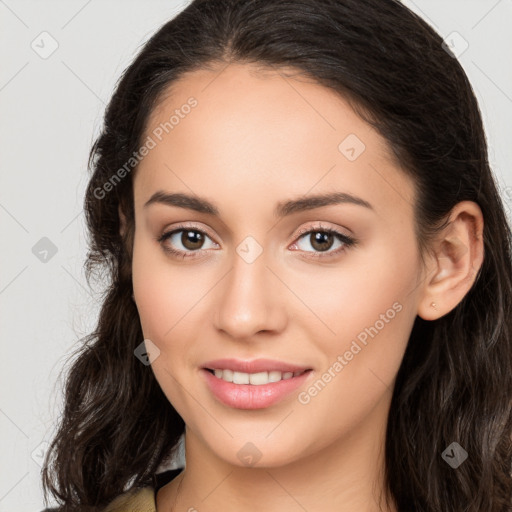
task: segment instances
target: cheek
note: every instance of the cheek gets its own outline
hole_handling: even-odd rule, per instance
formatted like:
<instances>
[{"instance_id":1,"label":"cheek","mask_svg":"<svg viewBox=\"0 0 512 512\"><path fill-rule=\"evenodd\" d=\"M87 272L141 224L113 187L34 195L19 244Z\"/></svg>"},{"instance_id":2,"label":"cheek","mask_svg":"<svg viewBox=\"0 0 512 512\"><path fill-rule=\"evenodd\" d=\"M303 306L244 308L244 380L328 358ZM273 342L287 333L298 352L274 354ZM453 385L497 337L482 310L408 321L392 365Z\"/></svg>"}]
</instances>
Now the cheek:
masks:
<instances>
[{"instance_id":1,"label":"cheek","mask_svg":"<svg viewBox=\"0 0 512 512\"><path fill-rule=\"evenodd\" d=\"M160 249L144 240L142 241L136 236L134 242L134 247L132 263L132 276L134 293L143 331L144 337L154 340L162 340L164 336L172 327L176 321L174 317L177 308L179 283L173 282L170 278L168 270L163 263L163 258Z\"/></svg>"},{"instance_id":2,"label":"cheek","mask_svg":"<svg viewBox=\"0 0 512 512\"><path fill-rule=\"evenodd\" d=\"M344 308L330 306L330 316L327 321L335 334L320 336L311 330L311 338L317 346L317 353L323 354L323 362L310 386L306 387L297 397L298 406L307 420L305 428L314 433L315 429L323 429L324 440L314 442L316 448L339 436L340 432L347 433L359 424L363 424L366 417L378 410L382 412L391 396L395 378L404 354L415 317L415 309L400 296L398 287L394 289L382 289L380 294L361 295L358 299L339 295ZM315 418L326 418L330 419L327 426ZM336 301L336 295L330 299Z\"/></svg>"},{"instance_id":3,"label":"cheek","mask_svg":"<svg viewBox=\"0 0 512 512\"><path fill-rule=\"evenodd\" d=\"M161 250L144 241L140 242L135 239L132 263L132 271L133 287L144 338L151 340L158 348L161 354L152 362L151 368L163 392L179 413L186 415L187 407L182 406L186 401L176 380L181 381L180 372L186 365L186 361L190 356L187 341L191 335L187 330L189 326L186 320L186 313L198 298L189 296L194 288L192 284L187 285L187 280L183 272L178 269L172 270Z\"/></svg>"},{"instance_id":4,"label":"cheek","mask_svg":"<svg viewBox=\"0 0 512 512\"><path fill-rule=\"evenodd\" d=\"M167 359L169 364L180 359L180 363L186 363L185 359L193 359L198 343L191 344L190 340L198 338L198 316L203 315L208 308L208 290L216 284L211 272L201 271L191 265L180 265L169 261L168 257L162 249L144 241L140 243L135 240L132 264L133 287L144 338L149 339L157 345L162 355L167 356L161 360Z\"/></svg>"},{"instance_id":5,"label":"cheek","mask_svg":"<svg viewBox=\"0 0 512 512\"><path fill-rule=\"evenodd\" d=\"M419 273L419 267L414 243L404 243L399 247L395 244L377 241L371 246L352 252L336 266L320 268L302 267L289 276L289 281L294 283L294 292L308 307L303 309L303 317L315 322L323 337L327 336L331 341L340 338L355 337L361 330L378 322L377 327L383 328L381 320L385 322L386 330L388 325L400 322L399 318L407 315L397 313L397 309L402 309L415 298L414 291Z\"/></svg>"},{"instance_id":6,"label":"cheek","mask_svg":"<svg viewBox=\"0 0 512 512\"><path fill-rule=\"evenodd\" d=\"M381 250L368 251L367 256L355 257L344 267L340 266L340 273L329 272L298 281L302 286L297 290L297 295L306 297L309 309L314 315L307 313L301 317L302 327L310 332L309 336L323 355L323 371L331 371L321 380L338 382L331 387L349 394L344 398L350 401L351 397L360 396L361 390L372 389L378 394L393 381L402 359L416 315L414 288L418 273L417 256L414 243L398 248L394 245L381 245ZM315 287L310 286L315 281Z\"/></svg>"}]
</instances>

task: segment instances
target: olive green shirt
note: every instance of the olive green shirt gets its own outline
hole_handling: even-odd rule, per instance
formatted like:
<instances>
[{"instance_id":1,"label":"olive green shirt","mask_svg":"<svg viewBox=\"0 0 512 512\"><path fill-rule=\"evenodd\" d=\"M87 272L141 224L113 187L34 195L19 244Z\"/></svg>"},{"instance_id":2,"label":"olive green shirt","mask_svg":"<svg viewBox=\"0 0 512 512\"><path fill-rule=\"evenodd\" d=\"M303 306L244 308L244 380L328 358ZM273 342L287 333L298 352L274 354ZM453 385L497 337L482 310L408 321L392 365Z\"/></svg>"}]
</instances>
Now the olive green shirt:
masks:
<instances>
[{"instance_id":1,"label":"olive green shirt","mask_svg":"<svg viewBox=\"0 0 512 512\"><path fill-rule=\"evenodd\" d=\"M179 468L154 475L154 482L153 486L149 486L128 491L118 496L105 508L103 512L156 512L156 493L160 488L172 480L181 472L183 468Z\"/></svg>"},{"instance_id":2,"label":"olive green shirt","mask_svg":"<svg viewBox=\"0 0 512 512\"><path fill-rule=\"evenodd\" d=\"M104 512L156 512L156 504L155 500L156 492L153 487L144 487L144 488L131 491L122 494L112 501L104 510Z\"/></svg>"}]
</instances>

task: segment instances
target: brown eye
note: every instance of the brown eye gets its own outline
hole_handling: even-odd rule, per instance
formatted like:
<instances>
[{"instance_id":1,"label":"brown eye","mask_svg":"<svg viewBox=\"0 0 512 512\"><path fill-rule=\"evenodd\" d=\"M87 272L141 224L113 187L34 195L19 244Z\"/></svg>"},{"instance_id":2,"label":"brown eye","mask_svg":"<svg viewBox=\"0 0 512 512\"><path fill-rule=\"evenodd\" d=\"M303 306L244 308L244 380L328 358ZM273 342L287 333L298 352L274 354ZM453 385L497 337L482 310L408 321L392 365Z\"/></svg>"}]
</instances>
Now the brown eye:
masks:
<instances>
[{"instance_id":1,"label":"brown eye","mask_svg":"<svg viewBox=\"0 0 512 512\"><path fill-rule=\"evenodd\" d=\"M198 231L190 230L181 230L182 233L180 241L185 248L189 250L195 250L200 249L204 242L204 237L202 233Z\"/></svg>"},{"instance_id":2,"label":"brown eye","mask_svg":"<svg viewBox=\"0 0 512 512\"><path fill-rule=\"evenodd\" d=\"M327 250L331 248L334 242L334 237L331 233L325 232L314 232L309 234L311 246L317 250L322 252Z\"/></svg>"},{"instance_id":3,"label":"brown eye","mask_svg":"<svg viewBox=\"0 0 512 512\"><path fill-rule=\"evenodd\" d=\"M312 253L311 257L323 257L322 253L326 253L324 257L334 256L352 246L356 245L356 240L333 229L321 228L323 229L312 229L303 233L302 234L294 245L304 252ZM304 241L308 242L310 247L313 249L312 251L303 246ZM329 250L335 245L336 241L340 244L332 251Z\"/></svg>"},{"instance_id":4,"label":"brown eye","mask_svg":"<svg viewBox=\"0 0 512 512\"><path fill-rule=\"evenodd\" d=\"M210 237L202 230L185 226L179 226L174 229L161 235L157 240L165 251L175 257L186 258L200 256L209 248L207 242L210 241L211 247L215 248L219 245L212 241Z\"/></svg>"}]
</instances>

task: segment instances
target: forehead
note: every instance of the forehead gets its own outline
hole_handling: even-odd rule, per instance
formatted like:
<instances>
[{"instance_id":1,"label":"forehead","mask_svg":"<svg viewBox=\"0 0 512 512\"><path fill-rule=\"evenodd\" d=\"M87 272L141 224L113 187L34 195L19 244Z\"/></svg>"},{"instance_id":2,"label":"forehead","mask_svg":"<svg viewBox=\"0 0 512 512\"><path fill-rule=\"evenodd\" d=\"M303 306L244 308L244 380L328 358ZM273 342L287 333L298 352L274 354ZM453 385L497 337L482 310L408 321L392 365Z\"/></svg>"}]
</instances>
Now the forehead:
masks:
<instances>
[{"instance_id":1,"label":"forehead","mask_svg":"<svg viewBox=\"0 0 512 512\"><path fill-rule=\"evenodd\" d=\"M304 77L244 64L231 64L220 68L199 70L185 74L168 88L148 120L145 137L151 137L155 144L139 165L135 177L136 203L146 200L157 190L171 190L213 197L225 195L232 201L237 198L246 206L262 197L267 199L270 208L285 195L292 197L311 192L346 191L374 200L379 210L391 205L412 209L413 185L397 165L385 140L353 111L348 102L336 92Z\"/></svg>"}]
</instances>

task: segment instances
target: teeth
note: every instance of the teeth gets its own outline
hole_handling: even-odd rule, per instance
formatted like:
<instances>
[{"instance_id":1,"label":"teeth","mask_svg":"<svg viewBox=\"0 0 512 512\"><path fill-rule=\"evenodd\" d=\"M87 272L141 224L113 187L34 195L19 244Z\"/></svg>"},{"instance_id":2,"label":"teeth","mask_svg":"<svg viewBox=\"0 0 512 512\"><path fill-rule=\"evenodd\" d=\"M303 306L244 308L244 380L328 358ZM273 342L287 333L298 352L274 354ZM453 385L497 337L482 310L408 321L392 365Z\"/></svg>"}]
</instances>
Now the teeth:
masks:
<instances>
[{"instance_id":1,"label":"teeth","mask_svg":"<svg viewBox=\"0 0 512 512\"><path fill-rule=\"evenodd\" d=\"M301 375L304 371L292 372L271 371L269 372L247 373L234 371L227 369L215 369L214 372L215 376L229 382L237 384L241 384L262 385L283 380L289 379L295 376Z\"/></svg>"},{"instance_id":2,"label":"teeth","mask_svg":"<svg viewBox=\"0 0 512 512\"><path fill-rule=\"evenodd\" d=\"M233 378L232 382L235 384L249 384L250 382L250 378L249 374L235 371L234 373L233 371Z\"/></svg>"},{"instance_id":3,"label":"teeth","mask_svg":"<svg viewBox=\"0 0 512 512\"><path fill-rule=\"evenodd\" d=\"M276 382L282 379L282 372L278 371L272 371L268 372L268 378L269 382Z\"/></svg>"}]
</instances>

